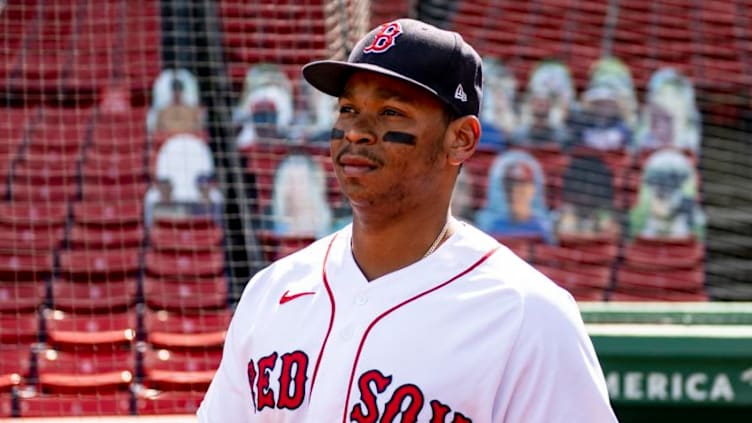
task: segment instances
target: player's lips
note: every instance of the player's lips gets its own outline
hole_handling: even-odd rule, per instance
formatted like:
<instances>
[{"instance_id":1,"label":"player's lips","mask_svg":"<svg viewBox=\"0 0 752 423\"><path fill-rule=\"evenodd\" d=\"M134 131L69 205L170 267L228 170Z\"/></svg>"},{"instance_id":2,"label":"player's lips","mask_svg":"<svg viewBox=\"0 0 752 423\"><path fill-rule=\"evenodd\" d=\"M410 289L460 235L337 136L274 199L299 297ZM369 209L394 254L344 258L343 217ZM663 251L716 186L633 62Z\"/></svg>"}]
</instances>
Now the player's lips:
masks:
<instances>
[{"instance_id":1,"label":"player's lips","mask_svg":"<svg viewBox=\"0 0 752 423\"><path fill-rule=\"evenodd\" d=\"M376 169L379 165L378 163L368 158L359 155L351 154L342 154L337 161L337 162L346 176L355 176L364 174Z\"/></svg>"}]
</instances>

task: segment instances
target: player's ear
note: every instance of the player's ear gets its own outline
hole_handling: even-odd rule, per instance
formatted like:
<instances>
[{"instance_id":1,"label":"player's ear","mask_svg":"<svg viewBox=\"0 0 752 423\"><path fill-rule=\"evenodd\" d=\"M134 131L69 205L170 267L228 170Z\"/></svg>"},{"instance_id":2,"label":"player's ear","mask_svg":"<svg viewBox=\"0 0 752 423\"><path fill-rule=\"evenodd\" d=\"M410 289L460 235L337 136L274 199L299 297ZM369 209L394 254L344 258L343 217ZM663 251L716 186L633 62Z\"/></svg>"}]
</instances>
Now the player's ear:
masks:
<instances>
[{"instance_id":1,"label":"player's ear","mask_svg":"<svg viewBox=\"0 0 752 423\"><path fill-rule=\"evenodd\" d=\"M456 119L449 124L447 130L447 148L448 160L450 164L458 166L471 157L477 147L480 137L481 132L480 123L476 116L468 115Z\"/></svg>"}]
</instances>

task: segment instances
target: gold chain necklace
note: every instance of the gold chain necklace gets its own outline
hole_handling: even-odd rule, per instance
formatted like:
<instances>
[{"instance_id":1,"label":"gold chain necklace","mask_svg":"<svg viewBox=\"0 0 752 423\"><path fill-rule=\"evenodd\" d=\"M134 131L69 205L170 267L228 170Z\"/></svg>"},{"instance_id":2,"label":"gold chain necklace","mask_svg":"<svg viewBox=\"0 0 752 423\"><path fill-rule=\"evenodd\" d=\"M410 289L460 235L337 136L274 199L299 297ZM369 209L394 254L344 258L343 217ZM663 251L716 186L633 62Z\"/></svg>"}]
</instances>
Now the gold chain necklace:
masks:
<instances>
[{"instance_id":1,"label":"gold chain necklace","mask_svg":"<svg viewBox=\"0 0 752 423\"><path fill-rule=\"evenodd\" d=\"M430 247L424 255L423 258L425 258L432 254L438 246L445 236L448 231L449 227L449 219L448 219L445 224L441 231Z\"/></svg>"},{"instance_id":2,"label":"gold chain necklace","mask_svg":"<svg viewBox=\"0 0 752 423\"><path fill-rule=\"evenodd\" d=\"M448 231L450 225L450 220L448 219L445 224L441 231L437 237L433 242L422 258L425 258L432 254L436 249L445 236ZM354 252L352 235L350 241L350 249Z\"/></svg>"}]
</instances>

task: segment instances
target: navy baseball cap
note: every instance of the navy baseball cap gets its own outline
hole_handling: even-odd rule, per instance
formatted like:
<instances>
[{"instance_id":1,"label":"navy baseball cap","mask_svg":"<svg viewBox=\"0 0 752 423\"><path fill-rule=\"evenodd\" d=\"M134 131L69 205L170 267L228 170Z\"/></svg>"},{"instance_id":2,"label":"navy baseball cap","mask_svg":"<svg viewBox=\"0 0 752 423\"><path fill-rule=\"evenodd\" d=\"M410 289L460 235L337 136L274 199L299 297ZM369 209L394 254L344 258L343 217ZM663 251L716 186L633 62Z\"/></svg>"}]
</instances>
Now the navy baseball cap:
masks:
<instances>
[{"instance_id":1,"label":"navy baseball cap","mask_svg":"<svg viewBox=\"0 0 752 423\"><path fill-rule=\"evenodd\" d=\"M327 94L337 97L341 96L350 75L357 70L365 70L393 77L418 86L435 95L459 116L471 115L478 116L482 97L482 69L480 56L458 33L444 30L417 20L409 19L399 19L382 25L372 30L358 42L346 61L324 60L311 62L303 67L303 76L314 87Z\"/></svg>"}]
</instances>

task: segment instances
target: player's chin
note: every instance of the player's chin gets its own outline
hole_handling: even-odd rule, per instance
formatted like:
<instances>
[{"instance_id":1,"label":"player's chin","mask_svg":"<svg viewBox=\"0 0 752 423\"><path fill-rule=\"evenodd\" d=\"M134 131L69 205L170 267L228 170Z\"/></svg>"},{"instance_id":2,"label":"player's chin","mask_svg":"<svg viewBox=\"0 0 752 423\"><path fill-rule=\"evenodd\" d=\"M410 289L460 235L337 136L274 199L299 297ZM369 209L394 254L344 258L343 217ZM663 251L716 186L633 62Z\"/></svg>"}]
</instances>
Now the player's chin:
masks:
<instances>
[{"instance_id":1,"label":"player's chin","mask_svg":"<svg viewBox=\"0 0 752 423\"><path fill-rule=\"evenodd\" d=\"M338 175L339 186L341 191L351 202L369 199L372 195L372 187L364 177L346 177Z\"/></svg>"}]
</instances>

